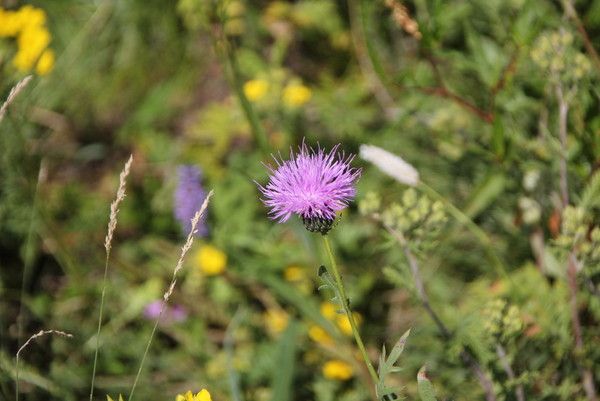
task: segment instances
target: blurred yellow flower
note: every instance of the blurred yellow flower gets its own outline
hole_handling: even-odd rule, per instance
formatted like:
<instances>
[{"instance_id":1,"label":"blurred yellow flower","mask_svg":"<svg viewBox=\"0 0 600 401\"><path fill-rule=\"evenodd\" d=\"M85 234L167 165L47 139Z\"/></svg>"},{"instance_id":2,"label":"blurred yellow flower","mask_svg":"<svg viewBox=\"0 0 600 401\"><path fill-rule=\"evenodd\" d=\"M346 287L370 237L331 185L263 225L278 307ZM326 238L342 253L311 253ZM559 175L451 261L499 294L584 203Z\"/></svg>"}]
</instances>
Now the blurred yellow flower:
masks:
<instances>
[{"instance_id":1,"label":"blurred yellow flower","mask_svg":"<svg viewBox=\"0 0 600 401\"><path fill-rule=\"evenodd\" d=\"M225 270L227 262L227 255L221 250L215 246L206 244L201 246L196 255L196 259L197 265L201 272L208 276L219 275Z\"/></svg>"},{"instance_id":2,"label":"blurred yellow flower","mask_svg":"<svg viewBox=\"0 0 600 401\"><path fill-rule=\"evenodd\" d=\"M269 88L269 84L266 80L262 79L252 79L254 80L247 81L244 85L243 89L246 96L250 101L257 101L263 98L266 94Z\"/></svg>"},{"instance_id":3,"label":"blurred yellow flower","mask_svg":"<svg viewBox=\"0 0 600 401\"><path fill-rule=\"evenodd\" d=\"M16 36L21 29L21 19L18 17L17 12L10 11L0 8L0 37L12 37Z\"/></svg>"},{"instance_id":4,"label":"blurred yellow flower","mask_svg":"<svg viewBox=\"0 0 600 401\"><path fill-rule=\"evenodd\" d=\"M36 66L36 72L40 75L45 75L51 71L54 65L55 59L54 53L51 49L47 49L41 55Z\"/></svg>"},{"instance_id":5,"label":"blurred yellow flower","mask_svg":"<svg viewBox=\"0 0 600 401\"><path fill-rule=\"evenodd\" d=\"M349 336L352 334L352 328L349 319L347 315L340 315L336 316L336 323L341 332ZM362 316L355 312L353 314L354 320L357 326L359 326L362 321Z\"/></svg>"},{"instance_id":6,"label":"blurred yellow flower","mask_svg":"<svg viewBox=\"0 0 600 401\"><path fill-rule=\"evenodd\" d=\"M307 87L301 84L295 83L290 83L284 88L283 93L283 100L286 105L292 107L298 107L303 105L309 101L312 95L312 91Z\"/></svg>"},{"instance_id":7,"label":"blurred yellow flower","mask_svg":"<svg viewBox=\"0 0 600 401\"><path fill-rule=\"evenodd\" d=\"M30 5L26 5L17 10L17 15L21 22L23 26L28 27L40 27L46 23L46 14L43 9L36 8Z\"/></svg>"},{"instance_id":8,"label":"blurred yellow flower","mask_svg":"<svg viewBox=\"0 0 600 401\"><path fill-rule=\"evenodd\" d=\"M286 281L291 282L298 282L303 280L307 277L306 276L304 269L298 266L292 265L293 266L288 266L284 271L284 277Z\"/></svg>"},{"instance_id":9,"label":"blurred yellow flower","mask_svg":"<svg viewBox=\"0 0 600 401\"><path fill-rule=\"evenodd\" d=\"M323 302L320 307L320 311L323 316L330 320L334 320L336 318L337 312L338 309L336 305L331 302Z\"/></svg>"},{"instance_id":10,"label":"blurred yellow flower","mask_svg":"<svg viewBox=\"0 0 600 401\"><path fill-rule=\"evenodd\" d=\"M340 360L332 360L325 363L322 369L323 375L327 378L335 380L347 380L351 378L353 373L352 367L347 363Z\"/></svg>"},{"instance_id":11,"label":"blurred yellow flower","mask_svg":"<svg viewBox=\"0 0 600 401\"><path fill-rule=\"evenodd\" d=\"M285 311L281 310L273 309L268 309L264 314L264 318L267 329L271 334L275 335L280 333L284 331L288 325L289 319L289 315Z\"/></svg>"},{"instance_id":12,"label":"blurred yellow flower","mask_svg":"<svg viewBox=\"0 0 600 401\"><path fill-rule=\"evenodd\" d=\"M205 389L203 389L195 395L190 391L189 391L184 394L180 394L176 396L176 401L212 401L210 393Z\"/></svg>"},{"instance_id":13,"label":"blurred yellow flower","mask_svg":"<svg viewBox=\"0 0 600 401\"><path fill-rule=\"evenodd\" d=\"M54 55L51 50L47 50L51 37L49 32L45 26L46 20L46 15L43 10L29 5L25 5L16 11L8 11L0 8L0 37L17 37L18 50L12 62L16 69L25 72L31 70L35 65L37 73L41 75L46 74L52 69L54 62Z\"/></svg>"},{"instance_id":14,"label":"blurred yellow flower","mask_svg":"<svg viewBox=\"0 0 600 401\"><path fill-rule=\"evenodd\" d=\"M316 342L323 345L330 345L334 344L334 341L324 329L317 325L311 325L308 330L308 334L311 339Z\"/></svg>"}]
</instances>

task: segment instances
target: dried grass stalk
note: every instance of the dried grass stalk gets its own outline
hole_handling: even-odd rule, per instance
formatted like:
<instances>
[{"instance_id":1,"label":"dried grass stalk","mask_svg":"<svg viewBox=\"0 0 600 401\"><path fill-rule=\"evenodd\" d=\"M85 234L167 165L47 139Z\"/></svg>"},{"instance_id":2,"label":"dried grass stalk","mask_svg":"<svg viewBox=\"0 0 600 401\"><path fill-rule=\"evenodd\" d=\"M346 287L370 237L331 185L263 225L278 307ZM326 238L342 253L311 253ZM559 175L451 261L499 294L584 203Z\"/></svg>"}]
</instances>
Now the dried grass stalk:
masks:
<instances>
[{"instance_id":1,"label":"dried grass stalk","mask_svg":"<svg viewBox=\"0 0 600 401\"><path fill-rule=\"evenodd\" d=\"M107 233L104 244L107 254L110 253L113 236L117 223L117 218L119 210L118 208L120 204L125 197L125 190L126 180L130 172L130 169L133 159L131 154L123 169L120 174L119 185L115 200L111 203L110 212L110 216Z\"/></svg>"},{"instance_id":2,"label":"dried grass stalk","mask_svg":"<svg viewBox=\"0 0 600 401\"><path fill-rule=\"evenodd\" d=\"M29 75L17 83L11 90L6 100L2 105L0 109L0 122L2 121L7 110L10 105L18 95L28 84L33 76Z\"/></svg>"},{"instance_id":3,"label":"dried grass stalk","mask_svg":"<svg viewBox=\"0 0 600 401\"><path fill-rule=\"evenodd\" d=\"M149 350L157 328L168 301L173 293L177 280L177 274L182 269L184 260L186 255L191 248L197 231L197 226L199 221L205 212L207 208L214 191L211 190L208 194L201 207L195 214L191 221L191 229L188 235L185 243L182 248L181 253L173 273L172 280L167 291L163 294L163 300L159 314L156 319L139 366L137 373L128 398L128 401L132 401L133 396L138 382Z\"/></svg>"},{"instance_id":4,"label":"dried grass stalk","mask_svg":"<svg viewBox=\"0 0 600 401\"><path fill-rule=\"evenodd\" d=\"M19 401L19 365L20 355L22 351L26 349L33 340L43 336L52 334L57 335L68 338L72 338L72 335L63 331L55 330L41 330L33 335L20 347L15 356L16 357L15 370L15 397L16 401Z\"/></svg>"},{"instance_id":5,"label":"dried grass stalk","mask_svg":"<svg viewBox=\"0 0 600 401\"><path fill-rule=\"evenodd\" d=\"M96 337L94 357L89 399L92 401L93 397L99 346L99 342L102 324L106 290L106 286L108 267L113 237L117 224L117 219L119 210L119 206L125 197L125 191L126 181L129 174L133 158L131 154L129 158L120 174L119 182L119 186L117 191L115 200L111 204L110 211L110 215L107 232L104 244L106 252L105 265L103 277L101 298Z\"/></svg>"}]
</instances>

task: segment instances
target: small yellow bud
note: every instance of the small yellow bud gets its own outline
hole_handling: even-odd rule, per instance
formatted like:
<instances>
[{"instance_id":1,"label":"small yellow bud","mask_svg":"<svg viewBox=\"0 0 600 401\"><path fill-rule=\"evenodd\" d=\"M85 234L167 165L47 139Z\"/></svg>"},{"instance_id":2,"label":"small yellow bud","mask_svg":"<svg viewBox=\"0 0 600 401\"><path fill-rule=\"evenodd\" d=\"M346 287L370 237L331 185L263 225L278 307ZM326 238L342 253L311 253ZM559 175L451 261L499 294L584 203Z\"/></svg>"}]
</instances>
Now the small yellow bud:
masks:
<instances>
[{"instance_id":1,"label":"small yellow bud","mask_svg":"<svg viewBox=\"0 0 600 401\"><path fill-rule=\"evenodd\" d=\"M197 265L201 272L209 276L218 275L222 273L225 270L227 262L227 256L224 252L212 245L203 245L196 254Z\"/></svg>"},{"instance_id":2,"label":"small yellow bud","mask_svg":"<svg viewBox=\"0 0 600 401\"><path fill-rule=\"evenodd\" d=\"M332 360L325 363L322 369L323 374L326 378L336 380L346 381L352 377L353 371L352 367L347 363L340 360Z\"/></svg>"}]
</instances>

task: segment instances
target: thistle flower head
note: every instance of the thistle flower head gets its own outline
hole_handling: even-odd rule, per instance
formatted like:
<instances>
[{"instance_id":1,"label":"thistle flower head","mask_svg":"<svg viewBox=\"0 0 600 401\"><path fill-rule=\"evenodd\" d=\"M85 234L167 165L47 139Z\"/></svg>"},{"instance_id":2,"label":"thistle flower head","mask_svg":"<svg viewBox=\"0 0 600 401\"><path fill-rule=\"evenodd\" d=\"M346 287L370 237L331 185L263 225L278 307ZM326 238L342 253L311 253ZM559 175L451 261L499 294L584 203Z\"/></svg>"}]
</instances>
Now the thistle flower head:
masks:
<instances>
[{"instance_id":1,"label":"thistle flower head","mask_svg":"<svg viewBox=\"0 0 600 401\"><path fill-rule=\"evenodd\" d=\"M178 183L174 195L174 215L181 225L183 234L187 235L191 229L191 220L199 209L206 197L206 193L202 187L201 182L201 171L198 167L191 165L181 165L178 169ZM196 236L202 236L207 234L207 228L205 224L200 224L197 229Z\"/></svg>"},{"instance_id":2,"label":"thistle flower head","mask_svg":"<svg viewBox=\"0 0 600 401\"><path fill-rule=\"evenodd\" d=\"M277 164L276 168L268 167L271 174L268 183L265 187L258 185L264 197L262 201L270 209L269 213L271 218L283 222L287 221L293 213L299 215L309 231L327 233L334 223L336 216L336 212L345 208L355 195L356 191L354 185L361 173L360 169L352 168L350 164L354 156L346 156L338 151L338 144L328 153L321 149L314 150L303 144L299 149L299 153L290 152L290 159L286 161L275 159Z\"/></svg>"}]
</instances>

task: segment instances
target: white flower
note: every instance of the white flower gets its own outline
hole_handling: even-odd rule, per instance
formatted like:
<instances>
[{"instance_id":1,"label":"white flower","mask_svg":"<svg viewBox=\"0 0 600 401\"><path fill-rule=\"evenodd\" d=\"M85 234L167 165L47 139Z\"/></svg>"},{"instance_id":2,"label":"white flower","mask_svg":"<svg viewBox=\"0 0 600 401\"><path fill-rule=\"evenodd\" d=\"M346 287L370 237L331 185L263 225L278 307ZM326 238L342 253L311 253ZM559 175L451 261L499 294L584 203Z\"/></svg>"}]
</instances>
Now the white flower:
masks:
<instances>
[{"instance_id":1,"label":"white flower","mask_svg":"<svg viewBox=\"0 0 600 401\"><path fill-rule=\"evenodd\" d=\"M362 144L360 148L359 154L361 158L374 164L378 169L402 183L409 186L416 186L419 182L419 172L411 165L398 156L376 146Z\"/></svg>"}]
</instances>

